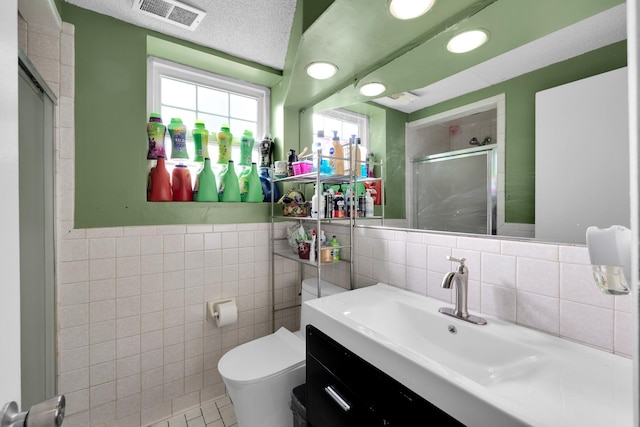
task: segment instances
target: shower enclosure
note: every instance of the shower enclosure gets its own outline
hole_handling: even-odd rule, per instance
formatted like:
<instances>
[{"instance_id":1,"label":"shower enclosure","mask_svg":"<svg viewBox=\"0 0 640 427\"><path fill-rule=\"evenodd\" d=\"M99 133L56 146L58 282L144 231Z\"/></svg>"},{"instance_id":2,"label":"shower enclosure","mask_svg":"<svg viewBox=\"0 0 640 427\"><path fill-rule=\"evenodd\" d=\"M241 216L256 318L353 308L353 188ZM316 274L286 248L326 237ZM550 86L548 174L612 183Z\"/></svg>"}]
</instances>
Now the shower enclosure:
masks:
<instances>
[{"instance_id":1,"label":"shower enclosure","mask_svg":"<svg viewBox=\"0 0 640 427\"><path fill-rule=\"evenodd\" d=\"M413 180L414 184L413 205L413 228L444 231L496 235L497 197L497 149L493 146L459 150L413 159Z\"/></svg>"}]
</instances>

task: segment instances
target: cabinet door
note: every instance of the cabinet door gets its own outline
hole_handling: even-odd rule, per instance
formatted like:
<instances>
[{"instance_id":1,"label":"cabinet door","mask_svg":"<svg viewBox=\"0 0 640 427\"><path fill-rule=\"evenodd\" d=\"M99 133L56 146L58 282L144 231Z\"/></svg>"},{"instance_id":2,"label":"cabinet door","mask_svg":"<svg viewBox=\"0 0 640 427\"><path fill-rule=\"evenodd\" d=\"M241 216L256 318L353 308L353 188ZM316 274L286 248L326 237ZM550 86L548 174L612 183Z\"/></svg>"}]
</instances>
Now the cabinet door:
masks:
<instances>
[{"instance_id":1,"label":"cabinet door","mask_svg":"<svg viewBox=\"0 0 640 427\"><path fill-rule=\"evenodd\" d=\"M549 241L585 244L586 228L591 225L605 227L617 224L630 227L629 172L628 100L627 68L622 68L536 93L535 214L535 238Z\"/></svg>"},{"instance_id":2,"label":"cabinet door","mask_svg":"<svg viewBox=\"0 0 640 427\"><path fill-rule=\"evenodd\" d=\"M391 424L385 424L356 392L342 382L313 357L308 357L306 366L307 372L307 411L309 423L315 427L339 427L362 426L383 426Z\"/></svg>"}]
</instances>

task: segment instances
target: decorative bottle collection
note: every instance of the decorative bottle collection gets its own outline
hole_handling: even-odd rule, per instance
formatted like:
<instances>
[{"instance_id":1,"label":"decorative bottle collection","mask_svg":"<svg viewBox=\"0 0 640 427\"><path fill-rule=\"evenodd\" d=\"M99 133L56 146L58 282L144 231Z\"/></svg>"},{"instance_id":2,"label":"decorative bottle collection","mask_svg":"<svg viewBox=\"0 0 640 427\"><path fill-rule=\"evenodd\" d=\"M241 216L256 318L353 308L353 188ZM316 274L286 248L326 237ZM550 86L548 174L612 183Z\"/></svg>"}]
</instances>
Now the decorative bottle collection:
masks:
<instances>
[{"instance_id":1,"label":"decorative bottle collection","mask_svg":"<svg viewBox=\"0 0 640 427\"><path fill-rule=\"evenodd\" d=\"M241 156L238 163L241 169L236 172L232 155L233 136L228 125L223 124L218 132L210 132L205 127L204 121L196 120L192 132L194 153L191 166L200 163L196 173L194 168L193 176L187 164L190 158L187 148L187 128L180 118L172 117L167 127L163 124L161 116L156 113L151 113L147 125L147 136L148 140L147 159L150 164L147 183L147 200L154 202L174 201L179 202L262 202L265 198L263 191L263 184L259 175L256 163L252 163L253 146L255 142L251 131L244 130L240 143ZM261 144L262 163L271 159L273 148L273 141L267 136ZM214 171L208 145L210 139L218 143L217 173ZM167 151L164 144L168 132L171 146L170 158L175 165L170 173L166 163Z\"/></svg>"}]
</instances>

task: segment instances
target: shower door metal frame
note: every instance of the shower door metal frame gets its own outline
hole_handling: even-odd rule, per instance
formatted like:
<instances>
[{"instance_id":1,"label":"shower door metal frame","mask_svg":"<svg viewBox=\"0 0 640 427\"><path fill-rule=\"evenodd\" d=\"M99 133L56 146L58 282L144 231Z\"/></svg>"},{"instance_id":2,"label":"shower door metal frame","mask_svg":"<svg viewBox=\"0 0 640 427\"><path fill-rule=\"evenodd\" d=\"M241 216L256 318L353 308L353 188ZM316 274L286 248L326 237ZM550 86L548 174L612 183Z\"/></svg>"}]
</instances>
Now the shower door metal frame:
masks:
<instances>
[{"instance_id":1,"label":"shower door metal frame","mask_svg":"<svg viewBox=\"0 0 640 427\"><path fill-rule=\"evenodd\" d=\"M455 160L475 156L486 156L486 163L487 177L486 186L487 202L486 206L487 220L486 235L497 235L497 147L493 145L478 147L435 154L427 156L412 159L412 173L414 185L413 184L412 222L411 227L418 229L418 194L420 187L417 175L417 165L420 164Z\"/></svg>"}]
</instances>

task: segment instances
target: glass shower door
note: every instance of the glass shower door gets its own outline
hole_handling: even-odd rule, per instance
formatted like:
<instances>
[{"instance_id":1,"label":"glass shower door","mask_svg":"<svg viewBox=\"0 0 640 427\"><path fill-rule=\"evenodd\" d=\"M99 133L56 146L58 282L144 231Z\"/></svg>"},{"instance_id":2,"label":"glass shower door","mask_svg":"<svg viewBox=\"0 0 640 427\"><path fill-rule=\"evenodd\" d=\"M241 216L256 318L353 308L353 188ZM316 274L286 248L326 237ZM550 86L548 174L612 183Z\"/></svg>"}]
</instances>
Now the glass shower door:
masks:
<instances>
[{"instance_id":1,"label":"glass shower door","mask_svg":"<svg viewBox=\"0 0 640 427\"><path fill-rule=\"evenodd\" d=\"M483 148L457 151L424 157L413 161L414 187L414 227L420 229L481 234L496 234L496 191L497 187L496 148Z\"/></svg>"}]
</instances>

